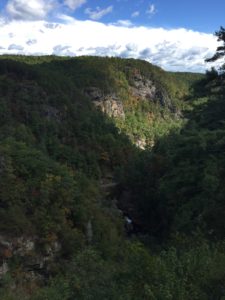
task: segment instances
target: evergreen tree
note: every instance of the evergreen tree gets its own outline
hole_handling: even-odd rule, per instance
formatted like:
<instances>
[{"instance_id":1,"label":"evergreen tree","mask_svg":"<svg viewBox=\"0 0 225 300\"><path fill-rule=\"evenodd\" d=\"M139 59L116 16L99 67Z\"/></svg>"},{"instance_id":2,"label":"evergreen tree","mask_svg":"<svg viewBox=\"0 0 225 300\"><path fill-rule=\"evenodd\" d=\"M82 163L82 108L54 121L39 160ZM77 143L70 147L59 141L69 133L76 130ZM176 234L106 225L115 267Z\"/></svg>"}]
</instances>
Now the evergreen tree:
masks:
<instances>
[{"instance_id":1,"label":"evergreen tree","mask_svg":"<svg viewBox=\"0 0 225 300\"><path fill-rule=\"evenodd\" d=\"M217 31L215 32L215 36L217 36L217 40L218 42L222 42L222 46L220 43L220 46L217 47L216 52L211 58L206 59L206 62L213 62L224 57L225 55L225 28L221 26L219 31ZM225 65L224 63L221 67L221 70L223 70L225 69Z\"/></svg>"}]
</instances>

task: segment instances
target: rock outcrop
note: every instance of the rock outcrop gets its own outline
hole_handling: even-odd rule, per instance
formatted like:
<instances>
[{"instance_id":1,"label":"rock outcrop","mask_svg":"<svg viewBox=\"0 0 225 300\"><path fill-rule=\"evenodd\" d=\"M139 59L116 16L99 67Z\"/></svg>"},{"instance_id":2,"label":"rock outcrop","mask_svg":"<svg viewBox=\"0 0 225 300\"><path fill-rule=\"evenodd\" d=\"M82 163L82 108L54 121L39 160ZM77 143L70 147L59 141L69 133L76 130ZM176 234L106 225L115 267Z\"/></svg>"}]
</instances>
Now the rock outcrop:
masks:
<instances>
[{"instance_id":1,"label":"rock outcrop","mask_svg":"<svg viewBox=\"0 0 225 300\"><path fill-rule=\"evenodd\" d=\"M143 150L145 150L147 143L146 144L146 139L144 138L139 138L135 141L135 145L139 148Z\"/></svg>"},{"instance_id":2,"label":"rock outcrop","mask_svg":"<svg viewBox=\"0 0 225 300\"><path fill-rule=\"evenodd\" d=\"M109 117L120 118L124 119L125 117L125 115L122 102L119 101L114 97L110 95L107 95L104 99L103 101L93 101L94 104L101 109L102 112L107 114Z\"/></svg>"},{"instance_id":3,"label":"rock outcrop","mask_svg":"<svg viewBox=\"0 0 225 300\"><path fill-rule=\"evenodd\" d=\"M42 277L44 274L48 273L49 268L49 264L55 260L55 258L61 249L60 243L56 240L46 243L42 250L40 250L40 241L35 236L31 237L27 237L23 236L19 237L13 237L0 235L0 280L10 269L11 263L15 258L19 258L20 264L21 269L26 276L27 279L34 279L38 277Z\"/></svg>"},{"instance_id":4,"label":"rock outcrop","mask_svg":"<svg viewBox=\"0 0 225 300\"><path fill-rule=\"evenodd\" d=\"M105 95L99 88L94 87L90 87L86 89L85 90L85 95L89 97L96 107L98 107L101 111L109 116L109 117L120 118L124 119L125 115L123 105L122 103L114 93L108 94Z\"/></svg>"},{"instance_id":5,"label":"rock outcrop","mask_svg":"<svg viewBox=\"0 0 225 300\"><path fill-rule=\"evenodd\" d=\"M131 94L141 100L147 100L152 101L156 104L158 102L161 106L169 108L172 111L174 109L170 99L167 93L162 89L164 88L159 87L151 80L143 76L139 73L135 73L135 74L132 81L132 85L130 88Z\"/></svg>"},{"instance_id":6,"label":"rock outcrop","mask_svg":"<svg viewBox=\"0 0 225 300\"><path fill-rule=\"evenodd\" d=\"M119 118L126 121L126 111L135 111L135 105L143 101L151 102L158 107L158 106L162 106L162 115L164 110L173 114L174 118L179 119L181 114L179 110L174 106L170 97L165 87L158 81L144 75L140 73L140 71L136 69L132 69L131 74L127 80L128 85L126 85L125 92L127 102L122 102L118 95L120 95L120 87L118 87L118 92L113 92L104 93L104 91L98 87L92 86L85 88L84 93L92 102L92 103L104 113L110 117L115 118ZM139 136L131 133L132 138L135 145L140 149L144 150L148 147L154 147L154 141L149 141L145 136ZM149 121L149 127L151 124ZM152 112L148 112L149 114Z\"/></svg>"},{"instance_id":7,"label":"rock outcrop","mask_svg":"<svg viewBox=\"0 0 225 300\"><path fill-rule=\"evenodd\" d=\"M135 76L133 78L133 86L130 88L133 96L137 97L140 99L146 99L151 100L155 98L156 94L156 87L151 80L148 79L143 77L141 74L135 74Z\"/></svg>"}]
</instances>

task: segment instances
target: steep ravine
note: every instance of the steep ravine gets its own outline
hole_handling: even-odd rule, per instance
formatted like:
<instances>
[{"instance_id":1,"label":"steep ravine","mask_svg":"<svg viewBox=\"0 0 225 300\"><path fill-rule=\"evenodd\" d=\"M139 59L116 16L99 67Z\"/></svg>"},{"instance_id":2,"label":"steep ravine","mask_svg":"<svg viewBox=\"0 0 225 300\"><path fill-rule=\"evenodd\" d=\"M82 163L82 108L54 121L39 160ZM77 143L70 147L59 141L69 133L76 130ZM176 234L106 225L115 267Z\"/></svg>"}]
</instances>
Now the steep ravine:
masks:
<instances>
[{"instance_id":1,"label":"steep ravine","mask_svg":"<svg viewBox=\"0 0 225 300\"><path fill-rule=\"evenodd\" d=\"M126 60L114 58L83 57L79 58L31 57L13 57L0 58L0 297L6 292L6 299L32 299L32 294L47 287L46 293L60 299L125 299L124 295L134 294L127 299L144 299L149 287L143 292L142 284L145 280L145 269L139 266L145 266L145 252L136 241L127 238L134 228L138 231L141 226L140 215L135 214L135 206L131 202L134 198L125 181L134 176L129 184L135 189L144 184L149 173L159 174L164 163L163 158L159 156L155 165L149 165L149 158L144 155L152 150L157 139L168 136L171 131L178 131L183 121L181 111L185 103L182 97L188 93L188 82L182 89L174 77L157 67L139 60ZM132 277L134 273L141 274L141 281L136 283L136 275ZM112 297L108 295L109 291L108 286L112 282ZM21 289L27 296L16 296ZM139 168L139 159L143 162L145 168ZM58 296L68 291L69 296ZM7 296L8 291L14 294L11 298ZM38 299L50 299L42 295ZM142 262L135 265L136 258ZM137 290L128 288L141 286ZM121 291L122 296L118 296L117 291ZM62 287L61 291L53 292Z\"/></svg>"},{"instance_id":2,"label":"steep ravine","mask_svg":"<svg viewBox=\"0 0 225 300\"><path fill-rule=\"evenodd\" d=\"M179 108L174 105L167 91L156 83L145 76L141 75L139 71L134 69L132 78L129 81L129 83L125 90L127 96L124 96L124 91L121 87L116 91L108 93L95 86L86 87L84 90L84 94L91 100L93 104L109 117L115 119L116 125L128 135L137 147L143 150L147 147L152 147L154 144L154 136L149 137L147 133L153 127L155 122L165 122L164 118L165 118L164 114L167 114L171 120L174 120L174 124L179 123L181 116L181 112ZM145 128L141 134L142 129L139 124L140 133L135 127L129 127L131 117L133 118L133 122L139 122L141 117L143 122L145 122ZM154 112L154 106L156 106L158 111Z\"/></svg>"}]
</instances>

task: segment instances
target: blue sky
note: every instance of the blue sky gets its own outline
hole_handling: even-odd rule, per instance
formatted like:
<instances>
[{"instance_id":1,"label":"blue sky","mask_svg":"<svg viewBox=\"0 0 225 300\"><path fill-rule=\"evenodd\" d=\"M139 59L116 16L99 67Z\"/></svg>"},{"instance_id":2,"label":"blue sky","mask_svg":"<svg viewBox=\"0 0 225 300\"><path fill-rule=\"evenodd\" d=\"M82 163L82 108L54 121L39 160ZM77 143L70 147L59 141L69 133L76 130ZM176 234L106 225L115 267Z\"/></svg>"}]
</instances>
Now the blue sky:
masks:
<instances>
[{"instance_id":1,"label":"blue sky","mask_svg":"<svg viewBox=\"0 0 225 300\"><path fill-rule=\"evenodd\" d=\"M212 1L194 0L185 1L179 0L157 0L153 1L143 0L62 0L1 0L0 5L0 54L8 53L13 54L48 54L77 56L78 55L96 55L130 57L143 59L158 65L167 70L202 72L211 66L205 64L204 60L213 54L218 44L213 34L224 23L225 1L220 0Z\"/></svg>"},{"instance_id":2,"label":"blue sky","mask_svg":"<svg viewBox=\"0 0 225 300\"><path fill-rule=\"evenodd\" d=\"M86 8L90 8L94 11L98 6L103 9L113 5L113 10L102 18L102 22L115 22L120 19L123 20L132 20L134 24L146 26L170 28L178 28L183 27L187 29L191 29L204 32L211 33L215 32L224 21L225 7L225 1L223 0L212 1L202 0L158 0L153 2L146 0L113 0L115 1L107 0L103 1L91 0L93 1L88 1L79 9L74 12L74 17L82 19L82 20L87 19L88 15L84 13ZM152 5L154 8L152 13L146 13ZM134 12L139 12L139 16L131 17Z\"/></svg>"}]
</instances>

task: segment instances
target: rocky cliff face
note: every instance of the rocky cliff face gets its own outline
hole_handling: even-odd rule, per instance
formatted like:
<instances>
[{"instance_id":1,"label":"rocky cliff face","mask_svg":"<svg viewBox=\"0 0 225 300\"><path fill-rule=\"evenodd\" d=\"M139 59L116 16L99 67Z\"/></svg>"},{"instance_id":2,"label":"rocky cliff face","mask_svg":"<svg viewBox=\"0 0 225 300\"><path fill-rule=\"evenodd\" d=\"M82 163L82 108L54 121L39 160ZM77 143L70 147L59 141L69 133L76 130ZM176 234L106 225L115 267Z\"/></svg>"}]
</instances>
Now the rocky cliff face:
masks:
<instances>
[{"instance_id":1,"label":"rocky cliff face","mask_svg":"<svg viewBox=\"0 0 225 300\"><path fill-rule=\"evenodd\" d=\"M13 271L13 262L15 259L20 262L19 267L24 276L25 280L32 280L44 278L46 274L50 271L50 264L55 260L57 255L61 251L61 245L57 240L46 242L44 247L40 247L40 241L36 236L30 237L23 236L17 237L13 237L0 235L0 279L9 271Z\"/></svg>"},{"instance_id":2,"label":"rocky cliff face","mask_svg":"<svg viewBox=\"0 0 225 300\"><path fill-rule=\"evenodd\" d=\"M125 117L125 115L122 102L118 101L115 97L111 95L107 95L104 99L103 101L93 101L97 108L98 106L104 114L105 112L109 117L120 118L124 119Z\"/></svg>"},{"instance_id":3,"label":"rocky cliff face","mask_svg":"<svg viewBox=\"0 0 225 300\"><path fill-rule=\"evenodd\" d=\"M143 77L141 74L135 74L135 76L133 78L133 86L129 89L131 89L132 94L140 99L146 99L150 100L155 98L156 94L156 87L151 80L148 79Z\"/></svg>"},{"instance_id":4,"label":"rocky cliff face","mask_svg":"<svg viewBox=\"0 0 225 300\"><path fill-rule=\"evenodd\" d=\"M109 117L120 118L124 119L125 115L123 105L122 103L114 93L105 95L104 94L99 88L94 87L90 87L85 90L86 97L87 95L95 105L97 107L104 113L106 113Z\"/></svg>"},{"instance_id":5,"label":"rocky cliff face","mask_svg":"<svg viewBox=\"0 0 225 300\"><path fill-rule=\"evenodd\" d=\"M131 94L136 97L140 100L145 100L152 101L155 103L159 102L161 106L169 108L172 112L174 109L171 100L165 90L164 90L160 87L159 87L151 80L143 76L139 73L137 73L133 76L132 85L130 88Z\"/></svg>"},{"instance_id":6,"label":"rocky cliff face","mask_svg":"<svg viewBox=\"0 0 225 300\"><path fill-rule=\"evenodd\" d=\"M146 139L144 138L138 138L135 143L135 145L139 148L143 150L145 150L147 143L146 144Z\"/></svg>"},{"instance_id":7,"label":"rocky cliff face","mask_svg":"<svg viewBox=\"0 0 225 300\"><path fill-rule=\"evenodd\" d=\"M175 118L179 118L179 113L172 103L172 102L166 88L161 86L159 82L155 82L154 80L143 75L136 69L132 69L130 75L126 75L126 78L123 78L123 85L118 78L117 82L118 86L116 85L115 89L111 92L105 93L98 87L94 86L86 87L83 92L92 102L92 103L104 113L110 117L122 120L125 127L129 128L130 132L129 133L134 144L139 148L143 150L148 146L152 147L154 144L154 139L149 140L144 133L142 135L138 134L137 129L134 124L140 122L140 117L137 117L138 113L143 116L143 122L148 119L145 124L150 120L146 116L152 115L151 119L154 119L154 113L150 111L152 109L152 105L148 105L150 103L157 105L159 114L165 110L173 114ZM142 111L141 104L142 101L147 103L147 109L146 111ZM151 121L148 126L152 126ZM133 117L133 121L129 121L132 119ZM159 107L161 106L162 110Z\"/></svg>"},{"instance_id":8,"label":"rocky cliff face","mask_svg":"<svg viewBox=\"0 0 225 300\"><path fill-rule=\"evenodd\" d=\"M159 103L163 107L168 108L171 112L175 112L170 98L165 90L158 86L151 80L143 76L139 73L136 73L132 79L132 85L129 86L129 92L131 96L136 98L141 101L144 100L151 101L155 103ZM115 92L106 94L99 88L95 87L89 87L85 89L84 94L89 97L96 107L100 108L101 111L106 114L110 117L119 118L125 119L125 114L123 104Z\"/></svg>"}]
</instances>

